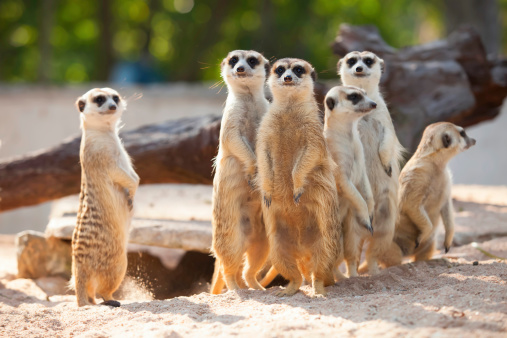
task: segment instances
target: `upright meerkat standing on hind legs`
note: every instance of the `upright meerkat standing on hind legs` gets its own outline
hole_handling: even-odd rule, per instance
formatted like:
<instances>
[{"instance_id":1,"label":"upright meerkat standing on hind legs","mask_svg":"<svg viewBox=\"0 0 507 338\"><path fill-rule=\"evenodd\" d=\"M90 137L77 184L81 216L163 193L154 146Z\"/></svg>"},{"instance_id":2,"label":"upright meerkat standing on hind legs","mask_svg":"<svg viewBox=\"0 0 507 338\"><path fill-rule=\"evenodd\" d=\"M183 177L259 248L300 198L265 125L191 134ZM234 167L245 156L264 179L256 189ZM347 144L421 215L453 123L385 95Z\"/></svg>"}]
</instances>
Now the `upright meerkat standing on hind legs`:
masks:
<instances>
[{"instance_id":1,"label":"upright meerkat standing on hind legs","mask_svg":"<svg viewBox=\"0 0 507 338\"><path fill-rule=\"evenodd\" d=\"M446 166L450 159L474 145L477 141L468 137L464 129L448 122L430 124L425 130L420 143L415 153L402 170L399 179L400 185L399 212L394 239L389 250L385 252L380 260L387 266L402 264L402 257L412 257L416 260L430 260L435 250L435 234L439 219L442 219L445 230L444 248L447 253L452 243L454 231L454 215L451 194L451 175Z\"/></svg>"},{"instance_id":2,"label":"upright meerkat standing on hind legs","mask_svg":"<svg viewBox=\"0 0 507 338\"><path fill-rule=\"evenodd\" d=\"M213 184L212 218L213 232L212 248L216 258L215 270L211 286L211 293L220 294L225 282L229 290L235 290L244 284L241 279L241 270L243 266L243 258L246 253L245 279L249 287L256 289L265 289L257 282L257 274L266 261L269 250L262 215L260 194L252 187L256 171L256 157L255 150L257 131L261 119L268 109L268 103L264 93L266 75L269 70L269 63L260 53L253 51L236 50L229 53L221 65L221 74L228 87L228 95L221 124L219 151L215 161L216 171Z\"/></svg>"},{"instance_id":3,"label":"upright meerkat standing on hind legs","mask_svg":"<svg viewBox=\"0 0 507 338\"><path fill-rule=\"evenodd\" d=\"M114 300L112 294L117 290L125 275L127 267L127 254L126 249L132 212L133 200L140 180L132 166L131 161L118 136L120 118L127 105L115 90L107 88L88 90L76 103L81 116L82 137L80 151L80 159L82 170L82 179L77 224L72 237L72 269L73 279L70 284L75 288L78 306L94 304L97 292L104 300L103 304L117 307L121 304Z\"/></svg>"},{"instance_id":4,"label":"upright meerkat standing on hind legs","mask_svg":"<svg viewBox=\"0 0 507 338\"><path fill-rule=\"evenodd\" d=\"M264 201L263 209L270 246L270 258L274 268L290 281L285 289L277 293L279 296L296 294L302 283L302 275L312 284L313 292L312 296L326 295L324 287L334 283L333 266L342 254L342 236L341 225L338 220L338 199L334 175L335 165L328 152L313 90L316 72L308 62L298 59L285 58L277 61L273 67L268 82L274 99L259 129L257 144L258 170L258 184Z\"/></svg>"},{"instance_id":5,"label":"upright meerkat standing on hind legs","mask_svg":"<svg viewBox=\"0 0 507 338\"><path fill-rule=\"evenodd\" d=\"M366 264L360 268L360 272L364 271L367 265L369 274L375 274L379 272L378 263L378 258L382 253L389 246L393 239L397 214L398 177L403 149L397 138L390 115L379 89L379 84L383 66L383 60L371 52L350 52L338 62L338 72L344 85L356 86L364 90L370 99L377 103L377 107L360 121L358 127L364 150L367 173L371 186L375 203L375 210L373 218L373 225L374 233L372 237L366 239L369 245L366 253Z\"/></svg>"},{"instance_id":6,"label":"upright meerkat standing on hind legs","mask_svg":"<svg viewBox=\"0 0 507 338\"><path fill-rule=\"evenodd\" d=\"M324 101L325 107L325 117L324 134L328 147L333 159L338 165L338 171L335 176L340 197L344 197L340 201L340 212L343 220L344 240L344 256L347 264L348 276L357 276L357 268L360 258L360 244L366 238L373 234L371 223L374 210L374 200L369 180L366 171L363 147L358 130L358 124L361 118L367 115L378 105L368 98L365 91L356 87L348 86L333 87L327 94ZM335 269L335 275L337 279L341 278L341 274Z\"/></svg>"}]
</instances>

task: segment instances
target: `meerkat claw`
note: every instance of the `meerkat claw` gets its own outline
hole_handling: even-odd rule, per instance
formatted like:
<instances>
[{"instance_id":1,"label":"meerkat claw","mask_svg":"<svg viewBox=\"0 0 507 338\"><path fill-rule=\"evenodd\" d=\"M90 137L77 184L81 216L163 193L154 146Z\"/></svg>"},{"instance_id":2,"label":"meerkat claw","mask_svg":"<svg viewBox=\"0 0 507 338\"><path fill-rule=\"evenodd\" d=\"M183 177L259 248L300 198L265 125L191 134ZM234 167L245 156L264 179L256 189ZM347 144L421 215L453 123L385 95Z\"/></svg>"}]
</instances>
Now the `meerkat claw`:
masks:
<instances>
[{"instance_id":1,"label":"meerkat claw","mask_svg":"<svg viewBox=\"0 0 507 338\"><path fill-rule=\"evenodd\" d=\"M296 204L299 204L300 198L302 196L302 192L298 194L296 194L298 195L294 194L294 200Z\"/></svg>"},{"instance_id":2,"label":"meerkat claw","mask_svg":"<svg viewBox=\"0 0 507 338\"><path fill-rule=\"evenodd\" d=\"M419 244L420 244L418 239L416 239L415 242L415 248L416 250L419 246Z\"/></svg>"},{"instance_id":3,"label":"meerkat claw","mask_svg":"<svg viewBox=\"0 0 507 338\"><path fill-rule=\"evenodd\" d=\"M448 246L444 246L446 247L443 249L445 249L445 253L448 253L450 249Z\"/></svg>"},{"instance_id":4,"label":"meerkat claw","mask_svg":"<svg viewBox=\"0 0 507 338\"><path fill-rule=\"evenodd\" d=\"M390 166L386 168L385 169L386 174L390 177L392 177L392 167Z\"/></svg>"}]
</instances>

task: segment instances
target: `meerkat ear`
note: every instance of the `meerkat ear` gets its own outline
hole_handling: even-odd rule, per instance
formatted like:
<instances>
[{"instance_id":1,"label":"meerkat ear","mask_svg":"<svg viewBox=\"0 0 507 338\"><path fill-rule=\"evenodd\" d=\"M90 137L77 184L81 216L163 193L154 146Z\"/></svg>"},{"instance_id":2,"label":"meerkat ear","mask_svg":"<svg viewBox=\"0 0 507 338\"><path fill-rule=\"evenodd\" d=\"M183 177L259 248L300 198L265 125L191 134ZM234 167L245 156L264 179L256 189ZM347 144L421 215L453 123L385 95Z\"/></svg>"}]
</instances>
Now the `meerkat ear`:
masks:
<instances>
[{"instance_id":1,"label":"meerkat ear","mask_svg":"<svg viewBox=\"0 0 507 338\"><path fill-rule=\"evenodd\" d=\"M342 67L343 62L343 58L339 60L337 64L337 74L340 75L341 65Z\"/></svg>"},{"instance_id":2,"label":"meerkat ear","mask_svg":"<svg viewBox=\"0 0 507 338\"><path fill-rule=\"evenodd\" d=\"M266 74L266 78L268 78L270 73L271 66L268 60L264 58L264 65Z\"/></svg>"},{"instance_id":3,"label":"meerkat ear","mask_svg":"<svg viewBox=\"0 0 507 338\"><path fill-rule=\"evenodd\" d=\"M383 74L385 69L384 66L384 60L380 58L378 58L381 70L381 74Z\"/></svg>"},{"instance_id":4,"label":"meerkat ear","mask_svg":"<svg viewBox=\"0 0 507 338\"><path fill-rule=\"evenodd\" d=\"M316 81L317 77L317 75L314 69L312 69L311 73L311 77L314 83Z\"/></svg>"},{"instance_id":5,"label":"meerkat ear","mask_svg":"<svg viewBox=\"0 0 507 338\"><path fill-rule=\"evenodd\" d=\"M80 96L76 102L76 105L79 111L82 112L83 112L86 104L86 101L81 97Z\"/></svg>"},{"instance_id":6,"label":"meerkat ear","mask_svg":"<svg viewBox=\"0 0 507 338\"><path fill-rule=\"evenodd\" d=\"M444 147L447 148L451 145L452 141L451 137L446 133L442 135L442 142Z\"/></svg>"},{"instance_id":7,"label":"meerkat ear","mask_svg":"<svg viewBox=\"0 0 507 338\"><path fill-rule=\"evenodd\" d=\"M335 99L331 98L333 97L328 97L325 102L326 105L329 110L332 111L336 105Z\"/></svg>"}]
</instances>

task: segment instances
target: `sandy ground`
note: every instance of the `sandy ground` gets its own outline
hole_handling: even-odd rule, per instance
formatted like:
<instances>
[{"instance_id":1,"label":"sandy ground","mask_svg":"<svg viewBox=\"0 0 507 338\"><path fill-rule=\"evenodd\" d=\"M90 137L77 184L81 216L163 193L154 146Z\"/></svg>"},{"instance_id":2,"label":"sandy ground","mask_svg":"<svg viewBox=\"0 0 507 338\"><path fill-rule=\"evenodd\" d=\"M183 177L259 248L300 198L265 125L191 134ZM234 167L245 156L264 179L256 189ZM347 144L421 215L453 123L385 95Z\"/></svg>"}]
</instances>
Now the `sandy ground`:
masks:
<instances>
[{"instance_id":1,"label":"sandy ground","mask_svg":"<svg viewBox=\"0 0 507 338\"><path fill-rule=\"evenodd\" d=\"M289 337L308 336L359 336L470 337L507 337L507 262L493 257L507 258L507 197L505 187L488 188L463 186L455 188L456 232L454 245L448 255L437 254L433 261L406 264L384 270L377 276L363 276L342 281L327 289L328 297L313 299L309 297L310 287L305 285L296 296L280 298L273 295L278 286L264 291L244 290L213 296L205 292L186 297L180 297L164 300L150 300L149 295L137 286L126 288L121 307L93 306L78 308L74 296L61 291L66 281L60 278L16 279L16 252L13 235L0 235L0 336L58 337L63 336L110 337L247 336ZM204 214L209 207L204 190L208 188L195 186L181 194L177 189L169 195L160 193L157 198L198 200ZM473 242L477 242L487 255L474 247ZM147 210L158 212L149 208L151 200L145 199ZM441 232L437 243L441 244Z\"/></svg>"}]
</instances>

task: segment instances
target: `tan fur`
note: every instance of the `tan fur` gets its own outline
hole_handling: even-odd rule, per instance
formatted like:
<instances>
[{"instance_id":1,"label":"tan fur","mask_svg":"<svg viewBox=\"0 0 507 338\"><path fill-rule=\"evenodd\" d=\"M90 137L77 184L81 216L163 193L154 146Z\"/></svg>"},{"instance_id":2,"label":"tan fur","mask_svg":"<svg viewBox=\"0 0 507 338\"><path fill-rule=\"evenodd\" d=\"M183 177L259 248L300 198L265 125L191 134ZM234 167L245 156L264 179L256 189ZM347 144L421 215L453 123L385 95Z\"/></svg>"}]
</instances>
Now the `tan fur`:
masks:
<instances>
[{"instance_id":1,"label":"tan fur","mask_svg":"<svg viewBox=\"0 0 507 338\"><path fill-rule=\"evenodd\" d=\"M106 301L113 300L112 293L116 291L123 279L127 268L126 248L131 217L132 202L139 183L139 178L132 167L131 161L118 136L118 123L122 113L125 108L125 104L116 91L109 88L95 89L91 90L78 99L77 104L81 114L82 137L80 152L80 159L82 170L82 180L77 225L72 236L72 271L78 306L95 304L96 292ZM101 95L106 101L99 107L94 100ZM113 98L119 98L117 103Z\"/></svg>"},{"instance_id":2,"label":"tan fur","mask_svg":"<svg viewBox=\"0 0 507 338\"><path fill-rule=\"evenodd\" d=\"M228 87L229 92L222 119L219 150L215 163L216 172L213 184L213 205L212 209L213 239L212 248L217 260L210 293L220 294L224 285L223 278L229 290L234 290L246 285L240 276L244 265L244 277L249 287L257 289L265 289L257 282L257 274L265 262L269 251L262 214L260 194L252 188L256 170L255 147L258 127L262 117L268 109L268 102L264 95L266 73L269 63L262 55L254 51L231 51L222 63L222 76ZM253 68L249 62L252 57L258 62ZM237 57L237 63L231 65L230 60ZM237 72L240 67L244 67L244 72ZM245 255L247 260L242 263Z\"/></svg>"},{"instance_id":3,"label":"tan fur","mask_svg":"<svg viewBox=\"0 0 507 338\"><path fill-rule=\"evenodd\" d=\"M338 62L338 72L344 85L351 85L364 89L370 99L377 103L377 108L359 122L358 128L364 150L367 173L371 186L375 203L375 211L373 217L373 226L374 232L373 236L366 239L368 246L366 254L366 263L358 271L365 272L367 266L369 274L378 274L378 259L393 240L397 210L398 177L403 149L397 138L389 112L379 90L379 83L384 61L371 52L351 52ZM356 70L359 65L363 68L362 76L357 76ZM349 61L354 58L357 62L351 66ZM366 65L367 60L374 60L370 66Z\"/></svg>"},{"instance_id":4,"label":"tan fur","mask_svg":"<svg viewBox=\"0 0 507 338\"><path fill-rule=\"evenodd\" d=\"M451 245L454 232L454 220L451 193L451 179L447 164L451 158L475 144L475 140L468 137L462 128L451 123L444 122L432 124L426 128L421 141L415 153L402 170L399 179L400 186L399 197L399 213L394 240L389 250L384 255L381 260L387 266L401 264L403 257L413 257L415 261L431 259L435 249L435 233L440 218L442 218L445 230L444 248L447 253Z\"/></svg>"},{"instance_id":5,"label":"tan fur","mask_svg":"<svg viewBox=\"0 0 507 338\"><path fill-rule=\"evenodd\" d=\"M360 243L372 235L371 219L374 211L374 200L366 170L363 147L358 130L358 123L363 116L368 115L377 104L368 98L365 91L356 87L349 86L333 87L327 94L325 100L325 117L324 134L328 147L333 159L338 165L338 169L335 175L340 199L340 207L343 221L344 237L344 256L347 264L348 276L357 276L357 268L360 258ZM341 278L339 271L335 268L335 279ZM342 263L338 262L336 268Z\"/></svg>"},{"instance_id":6,"label":"tan fur","mask_svg":"<svg viewBox=\"0 0 507 338\"><path fill-rule=\"evenodd\" d=\"M270 247L270 259L275 269L291 282L277 295L293 295L298 291L302 283L302 275L312 282L313 296L326 295L325 286L334 283L332 272L334 263L342 254L342 238L341 225L338 220L338 200L333 172L335 166L328 153L323 134L323 126L319 119L318 107L313 94L315 72L311 65L305 61L297 59L283 59L276 62L272 69L268 82L273 96L273 101L260 126L257 143L258 165L258 182L264 201L263 208ZM300 69L304 72L296 76Z\"/></svg>"}]
</instances>

